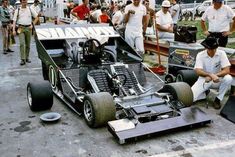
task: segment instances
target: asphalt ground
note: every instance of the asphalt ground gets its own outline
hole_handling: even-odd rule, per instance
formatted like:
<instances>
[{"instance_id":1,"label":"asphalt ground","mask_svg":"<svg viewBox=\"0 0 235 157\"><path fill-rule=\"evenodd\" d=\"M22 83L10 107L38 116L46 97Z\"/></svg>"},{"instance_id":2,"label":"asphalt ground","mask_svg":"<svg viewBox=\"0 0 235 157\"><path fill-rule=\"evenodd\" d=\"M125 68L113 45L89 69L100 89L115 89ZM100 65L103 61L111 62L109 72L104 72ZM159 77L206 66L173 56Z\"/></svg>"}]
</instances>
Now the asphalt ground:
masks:
<instances>
[{"instance_id":1,"label":"asphalt ground","mask_svg":"<svg viewBox=\"0 0 235 157\"><path fill-rule=\"evenodd\" d=\"M75 114L71 109L67 107L58 99L54 96L54 105L50 110L39 112L33 112L29 109L26 98L26 86L28 82L36 82L42 80L41 63L37 56L35 43L32 39L30 58L33 62L20 67L18 38L17 43L11 47L16 52L5 55L2 52L2 44L0 44L0 156L3 157L146 157L144 156L158 157L234 157L235 151L235 125L220 116L219 111L212 108L210 101L207 108L205 100L196 104L211 117L213 123L207 126L200 128L195 128L178 132L174 132L152 137L129 143L123 145L119 145L112 135L108 132L106 127L96 129L92 129L88 127L83 119ZM61 120L56 123L47 124L40 121L39 117L44 113L53 111L62 114ZM212 93L211 97L215 96Z\"/></svg>"}]
</instances>

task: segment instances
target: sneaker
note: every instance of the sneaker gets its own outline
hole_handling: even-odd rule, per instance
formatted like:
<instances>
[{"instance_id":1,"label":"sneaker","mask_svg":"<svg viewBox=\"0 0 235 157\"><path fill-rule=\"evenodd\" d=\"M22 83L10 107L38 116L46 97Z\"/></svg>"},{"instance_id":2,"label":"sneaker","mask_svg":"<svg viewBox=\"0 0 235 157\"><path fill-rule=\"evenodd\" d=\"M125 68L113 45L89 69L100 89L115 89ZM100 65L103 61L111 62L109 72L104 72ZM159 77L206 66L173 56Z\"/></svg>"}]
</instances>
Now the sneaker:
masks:
<instances>
[{"instance_id":1,"label":"sneaker","mask_svg":"<svg viewBox=\"0 0 235 157\"><path fill-rule=\"evenodd\" d=\"M214 99L213 107L216 109L220 109L221 107L220 100L216 97L215 101Z\"/></svg>"},{"instance_id":2,"label":"sneaker","mask_svg":"<svg viewBox=\"0 0 235 157\"><path fill-rule=\"evenodd\" d=\"M3 54L7 54L7 50L3 50Z\"/></svg>"},{"instance_id":3,"label":"sneaker","mask_svg":"<svg viewBox=\"0 0 235 157\"><path fill-rule=\"evenodd\" d=\"M23 60L21 60L20 65L25 65L25 61Z\"/></svg>"},{"instance_id":4,"label":"sneaker","mask_svg":"<svg viewBox=\"0 0 235 157\"><path fill-rule=\"evenodd\" d=\"M31 60L27 59L26 60L27 63L31 63Z\"/></svg>"},{"instance_id":5,"label":"sneaker","mask_svg":"<svg viewBox=\"0 0 235 157\"><path fill-rule=\"evenodd\" d=\"M9 49L7 49L6 52L15 52L13 50Z\"/></svg>"}]
</instances>

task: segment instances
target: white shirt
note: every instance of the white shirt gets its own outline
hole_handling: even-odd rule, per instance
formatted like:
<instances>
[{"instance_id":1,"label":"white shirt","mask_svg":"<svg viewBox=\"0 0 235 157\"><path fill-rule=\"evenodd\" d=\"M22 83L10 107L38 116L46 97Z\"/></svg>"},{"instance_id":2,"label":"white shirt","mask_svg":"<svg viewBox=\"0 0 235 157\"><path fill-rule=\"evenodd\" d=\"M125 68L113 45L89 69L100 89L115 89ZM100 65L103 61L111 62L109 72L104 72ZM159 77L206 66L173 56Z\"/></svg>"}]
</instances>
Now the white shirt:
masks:
<instances>
[{"instance_id":1,"label":"white shirt","mask_svg":"<svg viewBox=\"0 0 235 157\"><path fill-rule=\"evenodd\" d=\"M197 69L202 69L207 72L210 73L214 73L214 74L220 71L221 69L231 65L228 59L226 53L222 50L218 50L217 48L215 55L212 57L208 56L207 51L208 50L205 50L197 54L196 61L194 68L194 69L199 68Z\"/></svg>"},{"instance_id":2,"label":"white shirt","mask_svg":"<svg viewBox=\"0 0 235 157\"><path fill-rule=\"evenodd\" d=\"M35 10L37 14L40 13L41 9L39 5L36 5L36 7L33 3L30 7L30 9Z\"/></svg>"},{"instance_id":3,"label":"white shirt","mask_svg":"<svg viewBox=\"0 0 235 157\"><path fill-rule=\"evenodd\" d=\"M19 12L18 10L18 9L16 9L13 17L13 21L15 21L18 23L16 24L26 25L30 25L32 22L32 15L35 19L36 18L38 14L34 11L36 10L31 9L31 12L30 9L28 6L25 8L23 8L19 7L19 8ZM19 13L19 15L18 15L18 11ZM17 18L18 17L18 20Z\"/></svg>"},{"instance_id":4,"label":"white shirt","mask_svg":"<svg viewBox=\"0 0 235 157\"><path fill-rule=\"evenodd\" d=\"M120 25L123 21L123 15L121 11L119 10L117 11L116 11L112 18L112 22L113 24L117 24Z\"/></svg>"},{"instance_id":5,"label":"white shirt","mask_svg":"<svg viewBox=\"0 0 235 157\"><path fill-rule=\"evenodd\" d=\"M179 18L180 8L179 4L174 4L176 5L172 5L170 9L171 14L173 14L174 11L176 13L174 14L176 15L172 16L173 22L175 24L177 24Z\"/></svg>"},{"instance_id":6,"label":"white shirt","mask_svg":"<svg viewBox=\"0 0 235 157\"><path fill-rule=\"evenodd\" d=\"M222 5L218 10L214 9L214 8L213 4L212 6L208 7L203 15L201 19L204 21L208 21L209 25L208 30L210 32L220 32L229 31L230 27L230 23L232 19L235 15L235 14L232 9L228 6L226 5Z\"/></svg>"},{"instance_id":7,"label":"white shirt","mask_svg":"<svg viewBox=\"0 0 235 157\"><path fill-rule=\"evenodd\" d=\"M161 10L157 12L156 15L156 23L163 27L167 28L174 23L173 22L173 21L170 13L168 11L166 14Z\"/></svg>"},{"instance_id":8,"label":"white shirt","mask_svg":"<svg viewBox=\"0 0 235 157\"><path fill-rule=\"evenodd\" d=\"M137 32L141 32L143 31L142 26L143 26L142 24L143 16L146 16L146 7L141 4L140 3L138 7L137 5L137 7L132 4L130 4L125 7L125 14L127 14L129 10L134 10L135 12L135 14L130 14L130 16L128 21L126 25L126 29Z\"/></svg>"},{"instance_id":9,"label":"white shirt","mask_svg":"<svg viewBox=\"0 0 235 157\"><path fill-rule=\"evenodd\" d=\"M12 20L13 18L13 14L15 10L13 6L11 5L8 6L8 7L10 15L10 19Z\"/></svg>"},{"instance_id":10,"label":"white shirt","mask_svg":"<svg viewBox=\"0 0 235 157\"><path fill-rule=\"evenodd\" d=\"M98 9L96 10L91 13L92 17L94 17L97 21L98 19L98 17L102 14L101 9Z\"/></svg>"}]
</instances>

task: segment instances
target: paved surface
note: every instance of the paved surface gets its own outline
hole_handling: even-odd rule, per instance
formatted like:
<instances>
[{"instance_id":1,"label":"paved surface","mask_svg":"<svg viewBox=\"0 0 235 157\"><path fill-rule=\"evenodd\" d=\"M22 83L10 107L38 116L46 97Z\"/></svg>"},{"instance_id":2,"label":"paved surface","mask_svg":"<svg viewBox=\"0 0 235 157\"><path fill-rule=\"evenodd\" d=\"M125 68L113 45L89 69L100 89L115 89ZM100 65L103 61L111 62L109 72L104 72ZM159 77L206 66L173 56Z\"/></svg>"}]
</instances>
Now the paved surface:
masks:
<instances>
[{"instance_id":1,"label":"paved surface","mask_svg":"<svg viewBox=\"0 0 235 157\"><path fill-rule=\"evenodd\" d=\"M58 112L62 115L62 119L58 123L48 124L42 123L39 119L40 115L49 111L37 112L33 112L29 109L26 98L26 86L28 81L38 81L42 79L40 64L36 51L34 41L32 45L31 55L32 63L22 66L19 65L19 48L17 44L11 48L16 52L5 55L2 54L2 44L0 44L0 121L0 156L5 157L142 157L146 156L163 157L227 157L234 157L235 151L235 125L219 116L217 111L213 109L209 104L208 110L205 106L205 102L197 103L199 107L210 115L214 123L205 127L177 132L149 138L135 142L130 143L123 145L119 145L105 127L96 129L91 129L86 125L84 120L68 108L54 96L54 104L51 111Z\"/></svg>"}]
</instances>

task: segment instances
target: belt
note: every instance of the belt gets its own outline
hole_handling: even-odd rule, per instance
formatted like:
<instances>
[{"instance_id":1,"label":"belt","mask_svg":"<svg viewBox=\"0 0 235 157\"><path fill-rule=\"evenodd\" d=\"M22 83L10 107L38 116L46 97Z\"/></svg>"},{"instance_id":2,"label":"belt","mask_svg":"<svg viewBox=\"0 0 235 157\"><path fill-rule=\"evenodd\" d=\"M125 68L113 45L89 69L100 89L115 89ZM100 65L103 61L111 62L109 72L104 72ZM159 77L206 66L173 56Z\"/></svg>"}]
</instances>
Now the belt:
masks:
<instances>
[{"instance_id":1,"label":"belt","mask_svg":"<svg viewBox=\"0 0 235 157\"><path fill-rule=\"evenodd\" d=\"M209 33L213 34L217 35L215 34L221 35L223 33L221 32L209 32Z\"/></svg>"},{"instance_id":2,"label":"belt","mask_svg":"<svg viewBox=\"0 0 235 157\"><path fill-rule=\"evenodd\" d=\"M32 25L23 25L19 24L20 27L30 27Z\"/></svg>"}]
</instances>

